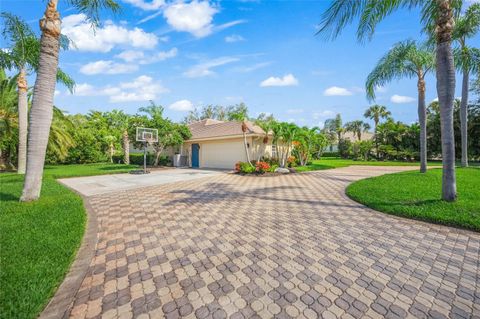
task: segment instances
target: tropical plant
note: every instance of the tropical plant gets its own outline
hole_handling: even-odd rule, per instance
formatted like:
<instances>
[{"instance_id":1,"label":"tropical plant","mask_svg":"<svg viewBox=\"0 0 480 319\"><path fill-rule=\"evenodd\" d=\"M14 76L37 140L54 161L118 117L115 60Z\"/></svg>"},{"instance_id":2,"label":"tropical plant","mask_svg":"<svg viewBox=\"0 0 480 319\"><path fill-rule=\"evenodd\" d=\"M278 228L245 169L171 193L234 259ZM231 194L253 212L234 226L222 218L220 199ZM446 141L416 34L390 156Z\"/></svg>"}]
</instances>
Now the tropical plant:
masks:
<instances>
[{"instance_id":1,"label":"tropical plant","mask_svg":"<svg viewBox=\"0 0 480 319\"><path fill-rule=\"evenodd\" d=\"M33 91L32 104L29 117L29 129L27 145L27 162L24 186L21 198L21 201L33 201L39 198L42 184L44 163L52 119L53 113L53 103L58 67L59 55L59 51L61 43L61 22L59 13L57 9L58 0L49 0L43 17L40 21L41 36L39 52L38 67L36 71L37 75ZM119 6L115 0L67 0L66 2L73 8L85 14L88 19L95 25L99 23L99 12L103 9L109 9L113 11L118 11Z\"/></svg>"},{"instance_id":2,"label":"tropical plant","mask_svg":"<svg viewBox=\"0 0 480 319\"><path fill-rule=\"evenodd\" d=\"M356 121L347 122L344 126L344 130L352 133L357 137L358 141L361 141L362 132L366 132L370 129L370 125L367 123L360 120L354 120Z\"/></svg>"},{"instance_id":3,"label":"tropical plant","mask_svg":"<svg viewBox=\"0 0 480 319\"><path fill-rule=\"evenodd\" d=\"M294 142L294 151L297 155L299 159L301 167L307 164L311 156L312 150L318 135L319 128L317 127L310 128L304 127L297 130L297 133Z\"/></svg>"},{"instance_id":4,"label":"tropical plant","mask_svg":"<svg viewBox=\"0 0 480 319\"><path fill-rule=\"evenodd\" d=\"M247 131L249 131L248 124L245 122L247 121L242 121L241 126L242 133L243 135L244 147L246 155L247 161L253 168L253 164L251 164L250 154L249 149L249 145L247 141Z\"/></svg>"},{"instance_id":5,"label":"tropical plant","mask_svg":"<svg viewBox=\"0 0 480 319\"><path fill-rule=\"evenodd\" d=\"M17 173L24 174L26 169L28 121L27 74L37 71L39 60L40 41L28 25L18 17L9 13L3 12L0 15L4 23L2 34L10 45L8 49L0 51L0 66L17 72L18 106L18 129L19 133L18 150L18 160ZM59 68L57 70L57 80L67 86L71 92L75 84L73 80ZM66 49L69 43L67 37L62 37L61 48Z\"/></svg>"},{"instance_id":6,"label":"tropical plant","mask_svg":"<svg viewBox=\"0 0 480 319\"><path fill-rule=\"evenodd\" d=\"M130 116L122 111L120 110L113 110L104 114L107 119L108 125L113 132L117 135L117 134L121 136L123 153L123 160L124 164L130 164L129 155L130 141L129 134L128 129L129 131L129 124Z\"/></svg>"},{"instance_id":7,"label":"tropical plant","mask_svg":"<svg viewBox=\"0 0 480 319\"><path fill-rule=\"evenodd\" d=\"M53 109L53 115L52 124L50 130L49 139L47 149L47 153L50 157L54 157L58 161L62 162L67 158L70 149L76 145L72 132L75 128L69 117L64 114L61 110L54 106Z\"/></svg>"},{"instance_id":8,"label":"tropical plant","mask_svg":"<svg viewBox=\"0 0 480 319\"><path fill-rule=\"evenodd\" d=\"M264 157L269 139L269 135L273 126L275 122L273 118L269 118L259 117L255 122L256 125L260 127L264 131L264 135L262 139L262 144L257 155L257 161L260 161L261 158Z\"/></svg>"},{"instance_id":9,"label":"tropical plant","mask_svg":"<svg viewBox=\"0 0 480 319\"><path fill-rule=\"evenodd\" d=\"M440 107L442 126L442 159L443 163L442 182L442 199L446 201L456 201L455 153L453 123L453 103L455 91L455 68L451 43L454 23L454 14L461 10L463 0L437 0L433 1L407 0L372 0L354 1L334 0L329 7L323 14L318 33L330 39L337 37L345 27L353 22L356 17L360 17L357 29L357 39L361 41L372 38L378 24L387 16L399 9L403 8L412 9L420 7L421 11L421 19L425 30L435 29L437 91Z\"/></svg>"},{"instance_id":10,"label":"tropical plant","mask_svg":"<svg viewBox=\"0 0 480 319\"><path fill-rule=\"evenodd\" d=\"M158 166L160 160L160 156L167 147L171 147L179 145L183 143L183 141L191 137L190 129L186 125L174 123L169 118L164 118L163 114L164 108L152 102L149 106L140 108L138 112L146 113L148 117L144 123L144 127L154 128L158 130L158 141L153 143L152 146L155 152L154 161L153 165ZM136 119L143 119L140 117Z\"/></svg>"},{"instance_id":11,"label":"tropical plant","mask_svg":"<svg viewBox=\"0 0 480 319\"><path fill-rule=\"evenodd\" d=\"M13 158L16 152L18 137L18 116L17 112L18 96L16 90L16 77L7 77L4 70L0 68L0 169L11 169L15 166L13 163Z\"/></svg>"},{"instance_id":12,"label":"tropical plant","mask_svg":"<svg viewBox=\"0 0 480 319\"><path fill-rule=\"evenodd\" d=\"M425 93L426 89L425 76L434 69L435 62L433 53L424 45L419 45L414 41L408 41L400 42L395 45L382 57L373 70L367 77L366 84L367 97L371 100L375 99L375 88L385 84L395 79L406 77L411 78L415 77L417 81L418 107L418 114L420 126L420 172L425 173L427 169L427 141L426 110Z\"/></svg>"},{"instance_id":13,"label":"tropical plant","mask_svg":"<svg viewBox=\"0 0 480 319\"><path fill-rule=\"evenodd\" d=\"M477 33L480 28L480 4L476 3L471 5L466 11L464 15L457 17L455 21L455 25L453 31L453 39L457 42L459 46L454 52L457 69L462 72L462 95L460 109L461 133L461 165L464 167L468 167L468 102L470 74L474 74L478 72L480 67L480 49L467 46L467 39L472 37Z\"/></svg>"},{"instance_id":14,"label":"tropical plant","mask_svg":"<svg viewBox=\"0 0 480 319\"><path fill-rule=\"evenodd\" d=\"M374 121L374 125L375 143L376 154L378 157L378 143L376 140L376 135L377 127L379 123L382 118L384 119L389 117L390 115L391 117L391 112L387 110L386 106L376 104L371 106L365 111L364 116L365 117L373 120Z\"/></svg>"}]
</instances>

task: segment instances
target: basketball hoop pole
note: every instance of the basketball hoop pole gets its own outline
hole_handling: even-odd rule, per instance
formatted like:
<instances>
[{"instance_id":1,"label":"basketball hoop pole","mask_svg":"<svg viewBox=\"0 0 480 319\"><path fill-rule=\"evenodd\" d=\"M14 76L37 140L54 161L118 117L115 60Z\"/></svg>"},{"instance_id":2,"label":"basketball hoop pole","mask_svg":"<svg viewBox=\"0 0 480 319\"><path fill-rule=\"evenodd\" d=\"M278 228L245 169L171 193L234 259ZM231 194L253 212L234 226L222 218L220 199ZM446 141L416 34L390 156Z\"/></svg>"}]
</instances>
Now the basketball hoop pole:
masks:
<instances>
[{"instance_id":1,"label":"basketball hoop pole","mask_svg":"<svg viewBox=\"0 0 480 319\"><path fill-rule=\"evenodd\" d=\"M148 145L146 141L145 140L144 147L144 174L148 173L147 172L146 164L147 158L147 145Z\"/></svg>"}]
</instances>

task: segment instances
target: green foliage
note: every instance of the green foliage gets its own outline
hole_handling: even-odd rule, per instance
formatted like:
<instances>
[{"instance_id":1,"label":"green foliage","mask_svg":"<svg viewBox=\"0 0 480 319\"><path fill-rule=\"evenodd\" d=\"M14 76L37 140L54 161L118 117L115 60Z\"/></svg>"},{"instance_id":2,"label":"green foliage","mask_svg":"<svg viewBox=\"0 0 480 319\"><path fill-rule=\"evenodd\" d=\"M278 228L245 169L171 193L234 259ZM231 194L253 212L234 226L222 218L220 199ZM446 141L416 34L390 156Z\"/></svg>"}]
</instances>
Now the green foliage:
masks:
<instances>
[{"instance_id":1,"label":"green foliage","mask_svg":"<svg viewBox=\"0 0 480 319\"><path fill-rule=\"evenodd\" d=\"M10 78L7 77L4 70L0 68L0 169L9 169L13 167L13 163L16 163L17 147L18 139L18 117L17 113L18 97L16 90L16 77Z\"/></svg>"},{"instance_id":2,"label":"green foliage","mask_svg":"<svg viewBox=\"0 0 480 319\"><path fill-rule=\"evenodd\" d=\"M210 105L205 106L200 109L196 108L188 113L184 120L185 123L190 123L206 119L213 119L223 121L242 121L246 119L249 119L248 114L248 108L244 103L240 103L232 106Z\"/></svg>"},{"instance_id":3,"label":"green foliage","mask_svg":"<svg viewBox=\"0 0 480 319\"><path fill-rule=\"evenodd\" d=\"M427 73L431 71L435 65L435 56L433 51L425 45L418 45L415 41L409 40L395 44L380 60L368 76L365 85L367 93L367 97L370 101L375 99L375 90L379 87L383 86L396 79L409 78L419 78L423 79Z\"/></svg>"},{"instance_id":4,"label":"green foliage","mask_svg":"<svg viewBox=\"0 0 480 319\"><path fill-rule=\"evenodd\" d=\"M144 154L142 153L131 153L129 154L130 164L135 165L143 166L144 162ZM170 166L172 165L172 161L170 157L166 155L162 155L159 159L159 164L157 165L164 166ZM155 155L151 153L147 153L147 165L153 165L153 164L155 160ZM113 158L113 162L116 163L123 163L123 155L114 155Z\"/></svg>"},{"instance_id":5,"label":"green foliage","mask_svg":"<svg viewBox=\"0 0 480 319\"><path fill-rule=\"evenodd\" d=\"M376 210L400 216L436 223L480 231L480 190L478 186L480 182L480 168L457 168L456 172L458 192L458 199L454 202L446 202L441 200L441 191L442 171L438 169L432 169L423 174L415 171L392 174L361 180L350 185L347 189L347 194L353 199Z\"/></svg>"}]
</instances>

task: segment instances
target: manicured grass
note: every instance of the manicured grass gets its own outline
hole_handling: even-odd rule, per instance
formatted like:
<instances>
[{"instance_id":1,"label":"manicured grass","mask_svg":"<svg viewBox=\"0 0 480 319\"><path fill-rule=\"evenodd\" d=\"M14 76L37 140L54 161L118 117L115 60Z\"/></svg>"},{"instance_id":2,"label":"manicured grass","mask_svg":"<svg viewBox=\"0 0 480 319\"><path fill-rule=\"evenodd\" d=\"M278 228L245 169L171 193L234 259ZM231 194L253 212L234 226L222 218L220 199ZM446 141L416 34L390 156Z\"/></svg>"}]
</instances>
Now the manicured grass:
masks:
<instances>
[{"instance_id":1,"label":"manicured grass","mask_svg":"<svg viewBox=\"0 0 480 319\"><path fill-rule=\"evenodd\" d=\"M441 189L442 169L432 169L424 174L414 171L391 174L366 179L355 182L347 187L347 195L352 199L376 210L391 214L430 222L480 231L480 168L456 168L458 198L456 202L449 203L441 200Z\"/></svg>"},{"instance_id":2,"label":"manicured grass","mask_svg":"<svg viewBox=\"0 0 480 319\"><path fill-rule=\"evenodd\" d=\"M121 164L101 163L95 163L93 164L71 165L47 165L45 168L45 175L51 176L55 178L67 177L99 175L121 173L126 173L134 169L138 168L138 165L125 165Z\"/></svg>"},{"instance_id":3,"label":"manicured grass","mask_svg":"<svg viewBox=\"0 0 480 319\"><path fill-rule=\"evenodd\" d=\"M418 162L389 161L357 161L353 160L334 157L326 157L319 160L314 160L310 165L294 168L299 172L330 169L350 166L353 165L359 165L382 166L419 166ZM442 164L439 162L429 162L428 164L432 166L437 166Z\"/></svg>"},{"instance_id":4,"label":"manicured grass","mask_svg":"<svg viewBox=\"0 0 480 319\"><path fill-rule=\"evenodd\" d=\"M86 221L82 198L55 181L54 177L81 176L125 172L137 166L132 166L105 164L85 165L49 166L45 171L41 197L38 201L29 203L20 203L19 199L23 185L23 176L15 174L0 174L0 318L36 318L51 298L67 272L83 237Z\"/></svg>"}]
</instances>

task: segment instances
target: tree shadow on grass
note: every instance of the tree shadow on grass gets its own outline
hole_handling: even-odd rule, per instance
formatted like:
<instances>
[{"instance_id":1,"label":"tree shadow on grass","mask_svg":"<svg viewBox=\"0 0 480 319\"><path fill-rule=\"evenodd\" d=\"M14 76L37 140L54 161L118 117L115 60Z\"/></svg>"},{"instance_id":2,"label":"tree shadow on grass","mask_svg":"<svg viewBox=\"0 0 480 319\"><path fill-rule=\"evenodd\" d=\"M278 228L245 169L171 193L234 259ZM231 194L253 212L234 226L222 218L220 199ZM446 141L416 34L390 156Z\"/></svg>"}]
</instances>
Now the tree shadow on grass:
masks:
<instances>
[{"instance_id":1,"label":"tree shadow on grass","mask_svg":"<svg viewBox=\"0 0 480 319\"><path fill-rule=\"evenodd\" d=\"M20 198L19 196L16 196L10 193L8 193L0 192L0 201L5 202L9 202L13 201L18 202Z\"/></svg>"}]
</instances>

